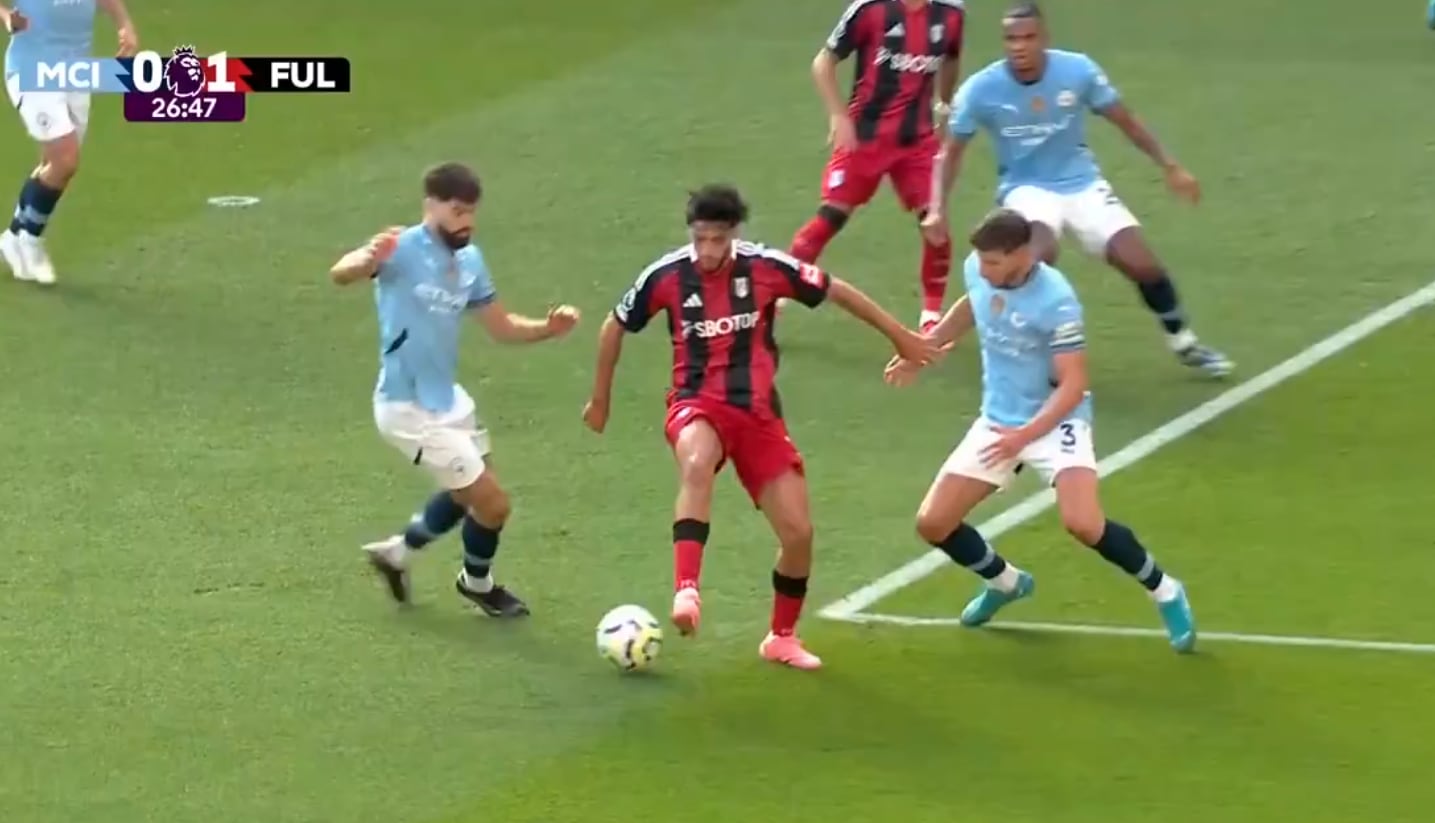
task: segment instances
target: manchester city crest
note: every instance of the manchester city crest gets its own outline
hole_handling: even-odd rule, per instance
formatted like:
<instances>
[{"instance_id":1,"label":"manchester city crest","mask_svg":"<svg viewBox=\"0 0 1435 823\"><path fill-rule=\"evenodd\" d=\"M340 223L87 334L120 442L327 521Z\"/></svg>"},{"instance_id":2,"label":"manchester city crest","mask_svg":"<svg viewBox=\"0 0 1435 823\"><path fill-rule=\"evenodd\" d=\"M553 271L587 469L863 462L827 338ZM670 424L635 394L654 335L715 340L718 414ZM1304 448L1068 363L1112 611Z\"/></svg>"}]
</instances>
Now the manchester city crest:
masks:
<instances>
[{"instance_id":1,"label":"manchester city crest","mask_svg":"<svg viewBox=\"0 0 1435 823\"><path fill-rule=\"evenodd\" d=\"M1001 314L1005 307L1005 301L1003 295L997 294L992 296L990 304L991 310L994 315L998 315Z\"/></svg>"}]
</instances>

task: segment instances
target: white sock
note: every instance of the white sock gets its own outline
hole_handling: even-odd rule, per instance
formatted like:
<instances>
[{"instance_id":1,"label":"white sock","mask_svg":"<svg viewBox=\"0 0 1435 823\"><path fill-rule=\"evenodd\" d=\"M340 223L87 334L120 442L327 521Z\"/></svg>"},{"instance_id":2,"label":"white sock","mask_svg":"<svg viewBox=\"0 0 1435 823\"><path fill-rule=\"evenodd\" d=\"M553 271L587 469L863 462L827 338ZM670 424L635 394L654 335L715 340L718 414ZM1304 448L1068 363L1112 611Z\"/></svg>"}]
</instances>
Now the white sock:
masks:
<instances>
[{"instance_id":1,"label":"white sock","mask_svg":"<svg viewBox=\"0 0 1435 823\"><path fill-rule=\"evenodd\" d=\"M1004 570L995 577L985 582L989 587L1005 593L1011 593L1016 590L1021 570L1014 565L1008 562Z\"/></svg>"},{"instance_id":2,"label":"white sock","mask_svg":"<svg viewBox=\"0 0 1435 823\"><path fill-rule=\"evenodd\" d=\"M494 585L491 573L486 575L481 578L474 578L465 569L462 573L463 586L470 591L481 594L491 591Z\"/></svg>"},{"instance_id":3,"label":"white sock","mask_svg":"<svg viewBox=\"0 0 1435 823\"><path fill-rule=\"evenodd\" d=\"M1186 350L1197 344L1198 338L1190 328L1186 328L1179 332L1168 335L1168 342L1172 351L1179 352Z\"/></svg>"},{"instance_id":4,"label":"white sock","mask_svg":"<svg viewBox=\"0 0 1435 823\"><path fill-rule=\"evenodd\" d=\"M1152 599L1159 603L1165 603L1177 599L1181 589L1179 581L1169 575L1164 575L1156 589L1149 592Z\"/></svg>"}]
</instances>

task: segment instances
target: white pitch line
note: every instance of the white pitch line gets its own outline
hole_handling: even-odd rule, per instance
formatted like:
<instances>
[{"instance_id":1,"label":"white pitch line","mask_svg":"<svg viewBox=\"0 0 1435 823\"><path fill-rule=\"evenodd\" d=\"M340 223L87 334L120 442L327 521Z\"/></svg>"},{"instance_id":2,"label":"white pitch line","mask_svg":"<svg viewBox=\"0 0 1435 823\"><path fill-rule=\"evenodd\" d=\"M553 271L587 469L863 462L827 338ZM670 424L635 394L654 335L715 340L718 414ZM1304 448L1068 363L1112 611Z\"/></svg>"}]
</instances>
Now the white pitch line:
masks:
<instances>
[{"instance_id":1,"label":"white pitch line","mask_svg":"<svg viewBox=\"0 0 1435 823\"><path fill-rule=\"evenodd\" d=\"M1238 385L1162 425L1099 462L1097 471L1104 477L1138 462L1159 449L1293 377L1297 376L1395 322L1435 302L1435 281L1419 290L1367 315L1264 372ZM928 576L949 564L950 560L939 550L933 549L822 609L818 615L830 619L841 620L855 615L894 592ZM978 529L990 541L1032 519L1055 503L1054 491L1047 489L1023 500L982 524Z\"/></svg>"},{"instance_id":2,"label":"white pitch line","mask_svg":"<svg viewBox=\"0 0 1435 823\"><path fill-rule=\"evenodd\" d=\"M1327 648L1417 654L1435 654L1435 644L1388 641L1378 641L1312 636L1297 636L1201 631L1198 641L1223 641L1259 645ZM1018 632L1078 634L1085 635L1133 637L1167 637L1166 631L1157 629L1106 625L1016 621L993 621L987 628ZM915 617L864 612L835 618L840 621L863 624L883 624L912 627L953 627L961 625L959 617Z\"/></svg>"}]
</instances>

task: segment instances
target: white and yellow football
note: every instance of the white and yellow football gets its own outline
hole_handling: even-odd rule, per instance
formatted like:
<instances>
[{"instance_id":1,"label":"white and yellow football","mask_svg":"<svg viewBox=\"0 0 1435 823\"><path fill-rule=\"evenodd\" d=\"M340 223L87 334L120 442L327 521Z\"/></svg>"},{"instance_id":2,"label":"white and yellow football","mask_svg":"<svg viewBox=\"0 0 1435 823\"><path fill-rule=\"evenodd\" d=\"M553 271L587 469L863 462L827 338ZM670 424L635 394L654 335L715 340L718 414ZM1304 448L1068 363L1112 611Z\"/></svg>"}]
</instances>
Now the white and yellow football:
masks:
<instances>
[{"instance_id":1,"label":"white and yellow football","mask_svg":"<svg viewBox=\"0 0 1435 823\"><path fill-rule=\"evenodd\" d=\"M663 633L658 620L645 608L632 604L616 607L603 616L596 629L596 644L599 655L624 671L642 670L651 667L661 653Z\"/></svg>"}]
</instances>

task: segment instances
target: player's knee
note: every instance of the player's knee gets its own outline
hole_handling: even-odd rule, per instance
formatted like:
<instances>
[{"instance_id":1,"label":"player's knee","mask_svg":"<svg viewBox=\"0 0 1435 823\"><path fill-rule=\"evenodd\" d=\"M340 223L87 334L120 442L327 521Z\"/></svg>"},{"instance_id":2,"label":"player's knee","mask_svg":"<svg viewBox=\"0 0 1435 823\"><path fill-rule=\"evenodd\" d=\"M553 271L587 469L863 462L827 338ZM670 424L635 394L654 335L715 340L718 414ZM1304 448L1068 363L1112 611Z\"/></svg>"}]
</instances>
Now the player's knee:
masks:
<instances>
[{"instance_id":1,"label":"player's knee","mask_svg":"<svg viewBox=\"0 0 1435 823\"><path fill-rule=\"evenodd\" d=\"M41 178L52 187L61 188L71 180L78 171L80 159L78 142L72 135L68 138L58 140L46 146L44 153L44 160L41 170Z\"/></svg>"},{"instance_id":2,"label":"player's knee","mask_svg":"<svg viewBox=\"0 0 1435 823\"><path fill-rule=\"evenodd\" d=\"M850 218L853 208L848 205L828 201L821 204L817 212L818 216L826 222L834 233L839 232L843 229Z\"/></svg>"},{"instance_id":3,"label":"player's knee","mask_svg":"<svg viewBox=\"0 0 1435 823\"><path fill-rule=\"evenodd\" d=\"M1099 509L1092 508L1078 511L1062 511L1062 518L1063 525L1067 532L1076 540L1086 546L1092 546L1101 540L1105 527L1105 519Z\"/></svg>"},{"instance_id":4,"label":"player's knee","mask_svg":"<svg viewBox=\"0 0 1435 823\"><path fill-rule=\"evenodd\" d=\"M691 488L705 488L713 485L720 456L717 452L707 449L694 449L680 454L677 460L681 482Z\"/></svg>"},{"instance_id":5,"label":"player's knee","mask_svg":"<svg viewBox=\"0 0 1435 823\"><path fill-rule=\"evenodd\" d=\"M937 545L943 542L957 526L949 522L950 518L944 516L928 507L924 506L918 511L915 522L917 534L922 540L930 545Z\"/></svg>"},{"instance_id":6,"label":"player's knee","mask_svg":"<svg viewBox=\"0 0 1435 823\"><path fill-rule=\"evenodd\" d=\"M503 526L511 515L511 501L506 491L494 481L482 479L467 488L454 493L455 499L463 505L484 525L496 528Z\"/></svg>"},{"instance_id":7,"label":"player's knee","mask_svg":"<svg viewBox=\"0 0 1435 823\"><path fill-rule=\"evenodd\" d=\"M810 519L787 523L778 528L778 536L780 547L785 554L805 555L811 552L814 540L814 528Z\"/></svg>"}]
</instances>

